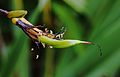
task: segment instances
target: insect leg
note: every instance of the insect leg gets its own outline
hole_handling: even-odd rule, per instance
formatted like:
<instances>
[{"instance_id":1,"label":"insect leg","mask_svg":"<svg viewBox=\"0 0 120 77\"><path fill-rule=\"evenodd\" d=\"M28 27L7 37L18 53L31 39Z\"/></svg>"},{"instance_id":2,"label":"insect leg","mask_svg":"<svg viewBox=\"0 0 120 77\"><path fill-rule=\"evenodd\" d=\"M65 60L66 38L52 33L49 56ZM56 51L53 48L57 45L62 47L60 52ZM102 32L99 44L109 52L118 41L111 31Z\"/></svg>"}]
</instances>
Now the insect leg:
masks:
<instances>
[{"instance_id":1,"label":"insect leg","mask_svg":"<svg viewBox=\"0 0 120 77\"><path fill-rule=\"evenodd\" d=\"M66 31L65 27L62 27L59 32L56 33L56 35L65 33Z\"/></svg>"},{"instance_id":2,"label":"insect leg","mask_svg":"<svg viewBox=\"0 0 120 77\"><path fill-rule=\"evenodd\" d=\"M39 50L40 48L40 44L39 46L40 42L35 42L36 45ZM43 43L41 43L44 48L45 48L45 44Z\"/></svg>"},{"instance_id":3,"label":"insect leg","mask_svg":"<svg viewBox=\"0 0 120 77\"><path fill-rule=\"evenodd\" d=\"M58 31L55 35L55 39L60 40L62 39L64 34L66 31L67 30L63 27L62 27L59 32Z\"/></svg>"}]
</instances>

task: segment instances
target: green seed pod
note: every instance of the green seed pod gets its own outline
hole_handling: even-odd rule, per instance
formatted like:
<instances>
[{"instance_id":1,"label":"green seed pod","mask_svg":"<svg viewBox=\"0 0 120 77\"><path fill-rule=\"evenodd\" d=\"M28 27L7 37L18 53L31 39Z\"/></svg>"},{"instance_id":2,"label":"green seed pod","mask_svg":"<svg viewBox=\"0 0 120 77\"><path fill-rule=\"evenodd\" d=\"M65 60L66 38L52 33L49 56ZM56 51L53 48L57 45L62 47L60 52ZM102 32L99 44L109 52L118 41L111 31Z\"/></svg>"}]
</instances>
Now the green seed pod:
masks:
<instances>
[{"instance_id":1,"label":"green seed pod","mask_svg":"<svg viewBox=\"0 0 120 77\"><path fill-rule=\"evenodd\" d=\"M88 42L76 40L58 40L49 38L46 36L38 36L39 41L46 44L47 45L49 45L55 48L63 48L72 46L78 44L83 43L87 44L91 44L91 42Z\"/></svg>"},{"instance_id":2,"label":"green seed pod","mask_svg":"<svg viewBox=\"0 0 120 77\"><path fill-rule=\"evenodd\" d=\"M17 11L12 11L8 12L8 16L7 14L8 18L19 18L24 17L27 13L27 11L23 10L15 10Z\"/></svg>"}]
</instances>

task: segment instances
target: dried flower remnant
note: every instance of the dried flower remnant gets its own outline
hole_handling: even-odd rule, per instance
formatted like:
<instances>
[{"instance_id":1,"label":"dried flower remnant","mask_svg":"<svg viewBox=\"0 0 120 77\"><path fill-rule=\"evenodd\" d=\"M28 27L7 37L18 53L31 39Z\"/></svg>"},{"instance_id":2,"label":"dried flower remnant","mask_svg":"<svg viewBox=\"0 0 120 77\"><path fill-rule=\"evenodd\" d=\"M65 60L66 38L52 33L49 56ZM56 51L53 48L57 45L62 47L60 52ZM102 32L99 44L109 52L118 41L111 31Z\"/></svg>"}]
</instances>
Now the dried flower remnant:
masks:
<instances>
[{"instance_id":1,"label":"dried flower remnant","mask_svg":"<svg viewBox=\"0 0 120 77\"><path fill-rule=\"evenodd\" d=\"M39 55L36 55L35 59L38 59L39 57Z\"/></svg>"},{"instance_id":2,"label":"dried flower remnant","mask_svg":"<svg viewBox=\"0 0 120 77\"><path fill-rule=\"evenodd\" d=\"M34 51L34 48L31 48L31 51Z\"/></svg>"}]
</instances>

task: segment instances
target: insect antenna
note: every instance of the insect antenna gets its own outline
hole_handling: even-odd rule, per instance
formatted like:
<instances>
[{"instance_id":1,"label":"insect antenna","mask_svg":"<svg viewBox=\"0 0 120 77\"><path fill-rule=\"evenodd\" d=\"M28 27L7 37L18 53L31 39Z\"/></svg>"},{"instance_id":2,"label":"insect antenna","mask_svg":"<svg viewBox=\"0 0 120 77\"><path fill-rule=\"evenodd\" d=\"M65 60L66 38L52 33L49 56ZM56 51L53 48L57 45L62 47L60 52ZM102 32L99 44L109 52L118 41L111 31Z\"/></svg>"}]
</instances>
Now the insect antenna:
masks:
<instances>
[{"instance_id":1,"label":"insect antenna","mask_svg":"<svg viewBox=\"0 0 120 77\"><path fill-rule=\"evenodd\" d=\"M99 49L100 55L101 57L103 55L101 46L95 43L90 43L95 46Z\"/></svg>"},{"instance_id":2,"label":"insect antenna","mask_svg":"<svg viewBox=\"0 0 120 77\"><path fill-rule=\"evenodd\" d=\"M102 55L102 49L100 45L92 42L89 42L83 41L83 44L90 44L95 46L99 49L100 55L101 57Z\"/></svg>"},{"instance_id":3,"label":"insect antenna","mask_svg":"<svg viewBox=\"0 0 120 77\"><path fill-rule=\"evenodd\" d=\"M64 27L62 27L59 32L55 33L55 35L62 34L66 32L66 28Z\"/></svg>"}]
</instances>

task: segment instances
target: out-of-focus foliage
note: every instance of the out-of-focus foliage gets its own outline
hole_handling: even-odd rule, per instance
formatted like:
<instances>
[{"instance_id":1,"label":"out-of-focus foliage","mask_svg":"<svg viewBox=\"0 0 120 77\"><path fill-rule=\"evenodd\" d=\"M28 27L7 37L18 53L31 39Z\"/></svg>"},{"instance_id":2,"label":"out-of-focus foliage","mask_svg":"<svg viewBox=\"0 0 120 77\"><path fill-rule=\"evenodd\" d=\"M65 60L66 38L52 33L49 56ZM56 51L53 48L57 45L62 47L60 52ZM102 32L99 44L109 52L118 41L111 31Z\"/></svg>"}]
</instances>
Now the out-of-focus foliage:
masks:
<instances>
[{"instance_id":1,"label":"out-of-focus foliage","mask_svg":"<svg viewBox=\"0 0 120 77\"><path fill-rule=\"evenodd\" d=\"M91 41L97 43L102 47L102 51L103 55L101 57L97 48L91 45L84 45L82 44L74 46L69 48L61 49L43 49L41 46L38 50L35 44L30 42L32 41L17 27L13 25L12 24L8 19L0 14L0 77L120 77L119 73L120 67L120 60L119 62L120 54L120 35L119 37L120 31L120 0L0 0L0 8L3 9L10 10L23 9L28 10L28 14L25 18L27 19L35 25L44 25L55 32L58 32L63 25L67 30L64 36L64 38L68 38L72 39L83 40ZM37 49L34 51L30 51L31 47ZM39 59L34 59L36 58L36 54L39 54Z\"/></svg>"}]
</instances>

